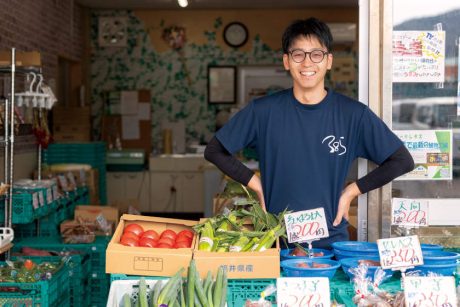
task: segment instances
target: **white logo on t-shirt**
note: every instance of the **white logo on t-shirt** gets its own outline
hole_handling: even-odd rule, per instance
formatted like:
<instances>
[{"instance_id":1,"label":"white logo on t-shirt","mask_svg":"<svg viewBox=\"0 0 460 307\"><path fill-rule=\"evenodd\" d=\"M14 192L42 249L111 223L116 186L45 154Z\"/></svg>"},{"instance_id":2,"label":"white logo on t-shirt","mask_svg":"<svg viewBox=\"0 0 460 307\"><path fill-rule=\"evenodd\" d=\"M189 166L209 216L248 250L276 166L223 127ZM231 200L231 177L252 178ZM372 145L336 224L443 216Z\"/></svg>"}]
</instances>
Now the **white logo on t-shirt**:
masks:
<instances>
[{"instance_id":1,"label":"white logo on t-shirt","mask_svg":"<svg viewBox=\"0 0 460 307\"><path fill-rule=\"evenodd\" d=\"M346 148L342 143L342 140L344 140L344 136L340 137L338 141L336 141L336 137L332 135L329 135L322 140L322 143L323 145L326 140L329 140L329 142L327 143L330 149L329 153L337 153L338 155L342 155L346 153L347 149Z\"/></svg>"}]
</instances>

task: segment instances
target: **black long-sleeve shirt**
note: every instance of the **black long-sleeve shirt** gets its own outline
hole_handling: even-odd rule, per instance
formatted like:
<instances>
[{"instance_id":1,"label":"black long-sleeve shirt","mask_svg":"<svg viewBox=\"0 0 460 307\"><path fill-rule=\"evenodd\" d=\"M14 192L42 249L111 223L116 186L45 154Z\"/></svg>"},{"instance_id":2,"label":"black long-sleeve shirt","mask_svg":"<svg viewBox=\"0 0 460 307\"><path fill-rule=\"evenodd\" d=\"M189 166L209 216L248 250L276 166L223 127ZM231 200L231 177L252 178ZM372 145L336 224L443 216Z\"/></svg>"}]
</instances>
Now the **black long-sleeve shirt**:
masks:
<instances>
[{"instance_id":1,"label":"black long-sleeve shirt","mask_svg":"<svg viewBox=\"0 0 460 307\"><path fill-rule=\"evenodd\" d=\"M413 159L405 146L402 146L397 150L380 165L365 176L357 180L356 183L361 193L366 193L372 190L380 187L388 183L399 176L408 172L414 168L414 163ZM204 155L205 159L213 163L224 173L236 181L246 186L254 174L253 172L226 150L216 137L213 137L206 147Z\"/></svg>"}]
</instances>

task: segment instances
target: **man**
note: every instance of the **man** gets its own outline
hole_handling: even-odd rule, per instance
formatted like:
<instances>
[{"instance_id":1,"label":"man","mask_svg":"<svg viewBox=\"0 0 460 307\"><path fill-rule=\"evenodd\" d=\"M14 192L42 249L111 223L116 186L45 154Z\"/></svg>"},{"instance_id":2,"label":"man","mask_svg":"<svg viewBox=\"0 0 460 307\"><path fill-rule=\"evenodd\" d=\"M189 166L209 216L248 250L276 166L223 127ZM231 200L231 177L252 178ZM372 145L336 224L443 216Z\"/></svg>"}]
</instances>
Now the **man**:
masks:
<instances>
[{"instance_id":1,"label":"man","mask_svg":"<svg viewBox=\"0 0 460 307\"><path fill-rule=\"evenodd\" d=\"M347 222L350 203L358 195L380 187L414 168L413 159L398 137L364 104L325 88L324 83L326 72L331 69L333 61L331 50L332 36L328 25L315 18L294 21L285 31L282 38L284 68L289 71L293 80L293 87L252 101L217 132L206 148L205 157L232 178L249 187L257 193L262 206L271 212L277 213L288 207L292 212L323 207L325 211L330 237L313 243L315 247L329 248L332 242L348 240ZM347 174L352 163L358 157L369 159L380 166L364 177L344 187ZM255 147L260 160L261 179L231 155L248 146Z\"/></svg>"}]
</instances>

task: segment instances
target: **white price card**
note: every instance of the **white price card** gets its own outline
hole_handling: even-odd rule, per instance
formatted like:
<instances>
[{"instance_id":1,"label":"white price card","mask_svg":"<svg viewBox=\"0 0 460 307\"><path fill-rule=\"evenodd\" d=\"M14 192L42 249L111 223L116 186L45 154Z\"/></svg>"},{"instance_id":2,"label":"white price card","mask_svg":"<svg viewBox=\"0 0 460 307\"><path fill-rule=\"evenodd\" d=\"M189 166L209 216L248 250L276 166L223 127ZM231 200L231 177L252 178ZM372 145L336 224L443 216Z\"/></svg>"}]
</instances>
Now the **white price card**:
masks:
<instances>
[{"instance_id":1,"label":"white price card","mask_svg":"<svg viewBox=\"0 0 460 307\"><path fill-rule=\"evenodd\" d=\"M391 209L392 216L392 225L396 225L406 227L415 227L428 226L428 222L429 202L426 200L420 200L400 198L392 198L392 211Z\"/></svg>"},{"instance_id":2,"label":"white price card","mask_svg":"<svg viewBox=\"0 0 460 307\"><path fill-rule=\"evenodd\" d=\"M47 188L46 190L46 194L47 204L51 204L53 201L53 197L51 188Z\"/></svg>"},{"instance_id":3,"label":"white price card","mask_svg":"<svg viewBox=\"0 0 460 307\"><path fill-rule=\"evenodd\" d=\"M451 307L456 307L457 303L454 277L441 276L433 277L409 276L404 277L404 284L405 306L408 307L428 306Z\"/></svg>"},{"instance_id":4,"label":"white price card","mask_svg":"<svg viewBox=\"0 0 460 307\"><path fill-rule=\"evenodd\" d=\"M52 187L53 195L54 200L58 200L59 198L59 194L57 185L53 185Z\"/></svg>"},{"instance_id":5,"label":"white price card","mask_svg":"<svg viewBox=\"0 0 460 307\"><path fill-rule=\"evenodd\" d=\"M67 175L68 180L71 186L71 187L75 189L77 186L74 175L72 172L68 172Z\"/></svg>"},{"instance_id":6,"label":"white price card","mask_svg":"<svg viewBox=\"0 0 460 307\"><path fill-rule=\"evenodd\" d=\"M67 178L63 175L59 175L58 177L59 183L61 187L62 190L64 191L68 191L68 187Z\"/></svg>"},{"instance_id":7,"label":"white price card","mask_svg":"<svg viewBox=\"0 0 460 307\"><path fill-rule=\"evenodd\" d=\"M298 242L306 242L321 239L329 236L326 219L325 217L325 213L323 208L315 208L317 209L307 210L291 213L284 216L286 227L287 234L289 243Z\"/></svg>"},{"instance_id":8,"label":"white price card","mask_svg":"<svg viewBox=\"0 0 460 307\"><path fill-rule=\"evenodd\" d=\"M32 204L34 209L38 209L40 205L39 202L38 194L37 193L33 193L32 196Z\"/></svg>"},{"instance_id":9,"label":"white price card","mask_svg":"<svg viewBox=\"0 0 460 307\"><path fill-rule=\"evenodd\" d=\"M38 193L38 197L40 206L45 206L45 202L44 198L43 191L40 190Z\"/></svg>"},{"instance_id":10,"label":"white price card","mask_svg":"<svg viewBox=\"0 0 460 307\"><path fill-rule=\"evenodd\" d=\"M408 268L423 264L423 258L420 243L417 235L413 235L415 236L399 237L377 240L378 247L380 258L380 262L383 269L401 269Z\"/></svg>"},{"instance_id":11,"label":"white price card","mask_svg":"<svg viewBox=\"0 0 460 307\"><path fill-rule=\"evenodd\" d=\"M81 169L80 170L80 181L82 186L86 186L87 185L86 180L86 174L85 170Z\"/></svg>"},{"instance_id":12,"label":"white price card","mask_svg":"<svg viewBox=\"0 0 460 307\"><path fill-rule=\"evenodd\" d=\"M309 278L293 277L287 278L277 278L277 306L284 307L327 307L331 306L330 297L330 292L329 279L325 277L311 277Z\"/></svg>"}]
</instances>

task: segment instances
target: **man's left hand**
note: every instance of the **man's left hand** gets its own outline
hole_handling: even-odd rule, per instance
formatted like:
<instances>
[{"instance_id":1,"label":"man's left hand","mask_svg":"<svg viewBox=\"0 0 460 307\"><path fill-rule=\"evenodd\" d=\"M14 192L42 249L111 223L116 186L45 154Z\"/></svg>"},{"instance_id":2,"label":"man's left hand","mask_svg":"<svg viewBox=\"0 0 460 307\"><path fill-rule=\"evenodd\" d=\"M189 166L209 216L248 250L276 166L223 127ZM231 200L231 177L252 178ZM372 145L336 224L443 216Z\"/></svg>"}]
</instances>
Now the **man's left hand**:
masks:
<instances>
[{"instance_id":1,"label":"man's left hand","mask_svg":"<svg viewBox=\"0 0 460 307\"><path fill-rule=\"evenodd\" d=\"M353 183L347 186L342 192L341 196L339 200L338 209L336 217L333 223L333 226L337 226L342 222L342 218L345 218L347 221L349 217L349 211L350 205L353 199L361 194L361 193L358 187L354 181Z\"/></svg>"}]
</instances>

